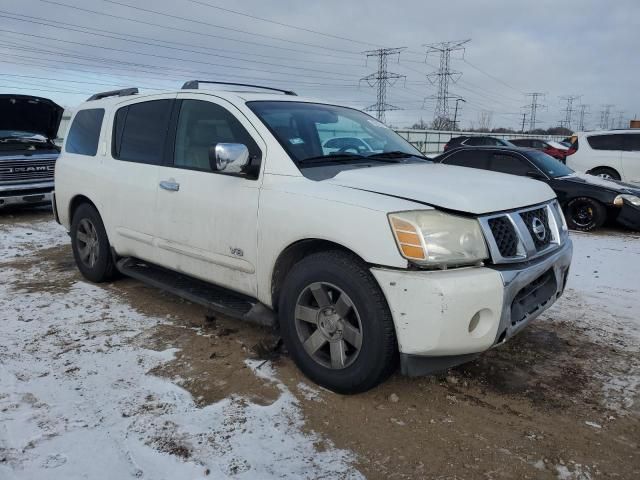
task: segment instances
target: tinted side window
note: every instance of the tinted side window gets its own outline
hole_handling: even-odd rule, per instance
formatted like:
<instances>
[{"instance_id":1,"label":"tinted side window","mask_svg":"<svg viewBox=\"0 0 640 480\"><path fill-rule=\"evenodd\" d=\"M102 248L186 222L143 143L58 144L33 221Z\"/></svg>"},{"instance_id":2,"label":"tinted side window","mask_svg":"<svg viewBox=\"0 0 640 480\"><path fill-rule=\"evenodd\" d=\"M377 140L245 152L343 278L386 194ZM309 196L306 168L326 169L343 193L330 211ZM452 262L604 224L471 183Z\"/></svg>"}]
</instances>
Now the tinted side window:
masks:
<instances>
[{"instance_id":1,"label":"tinted side window","mask_svg":"<svg viewBox=\"0 0 640 480\"><path fill-rule=\"evenodd\" d=\"M478 137L478 138L474 137L470 137L465 143L465 145L474 146L483 146L487 144L486 139L482 137Z\"/></svg>"},{"instance_id":2,"label":"tinted side window","mask_svg":"<svg viewBox=\"0 0 640 480\"><path fill-rule=\"evenodd\" d=\"M510 174L525 176L529 172L536 169L526 161L518 157L506 154L498 153L491 154L490 165L490 169L493 171Z\"/></svg>"},{"instance_id":3,"label":"tinted side window","mask_svg":"<svg viewBox=\"0 0 640 480\"><path fill-rule=\"evenodd\" d=\"M459 166L483 169L488 169L488 156L486 152L468 151L462 151L453 154L446 158L442 163Z\"/></svg>"},{"instance_id":4,"label":"tinted side window","mask_svg":"<svg viewBox=\"0 0 640 480\"><path fill-rule=\"evenodd\" d=\"M77 112L68 133L65 148L66 152L91 156L95 156L97 152L101 127L105 111L102 109L88 109Z\"/></svg>"},{"instance_id":5,"label":"tinted side window","mask_svg":"<svg viewBox=\"0 0 640 480\"><path fill-rule=\"evenodd\" d=\"M640 151L640 133L631 133L622 135L624 138L624 150L631 151Z\"/></svg>"},{"instance_id":6,"label":"tinted side window","mask_svg":"<svg viewBox=\"0 0 640 480\"><path fill-rule=\"evenodd\" d=\"M160 165L163 161L165 144L173 100L167 99L165 100L156 100L134 104L119 109L116 113L114 124L112 152L114 158L133 162Z\"/></svg>"},{"instance_id":7,"label":"tinted side window","mask_svg":"<svg viewBox=\"0 0 640 480\"><path fill-rule=\"evenodd\" d=\"M604 135L598 135L586 137L590 147L596 150L623 150L623 135L619 134L608 134Z\"/></svg>"},{"instance_id":8,"label":"tinted side window","mask_svg":"<svg viewBox=\"0 0 640 480\"><path fill-rule=\"evenodd\" d=\"M210 102L197 100L183 100L181 106L176 134L174 161L174 166L192 169L211 171L209 160L209 150L212 145L219 143L237 143L244 144L248 149L251 156L251 165L256 166L260 161L261 153L258 146L251 136L234 115L221 106Z\"/></svg>"}]
</instances>

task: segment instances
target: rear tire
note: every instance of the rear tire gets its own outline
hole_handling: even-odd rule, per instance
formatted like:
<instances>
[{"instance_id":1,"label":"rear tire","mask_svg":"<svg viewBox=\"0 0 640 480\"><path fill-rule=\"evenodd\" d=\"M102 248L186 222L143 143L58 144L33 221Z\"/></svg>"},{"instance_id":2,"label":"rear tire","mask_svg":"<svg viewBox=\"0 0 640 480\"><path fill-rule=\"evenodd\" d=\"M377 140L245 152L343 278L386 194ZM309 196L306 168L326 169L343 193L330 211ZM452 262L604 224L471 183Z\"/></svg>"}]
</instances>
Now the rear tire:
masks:
<instances>
[{"instance_id":1,"label":"rear tire","mask_svg":"<svg viewBox=\"0 0 640 480\"><path fill-rule=\"evenodd\" d=\"M79 270L85 278L96 283L106 282L115 278L116 271L110 245L104 225L98 212L92 205L86 203L79 206L74 213L71 226L71 239L73 255Z\"/></svg>"},{"instance_id":2,"label":"rear tire","mask_svg":"<svg viewBox=\"0 0 640 480\"><path fill-rule=\"evenodd\" d=\"M285 280L279 302L280 329L283 340L295 363L306 376L316 383L337 393L348 394L363 392L376 386L388 377L397 366L397 352L394 323L384 296L378 284L362 261L351 254L337 250L316 253L304 258L291 269Z\"/></svg>"},{"instance_id":3,"label":"rear tire","mask_svg":"<svg viewBox=\"0 0 640 480\"><path fill-rule=\"evenodd\" d=\"M565 209L566 215L565 214L568 227L574 230L583 231L591 231L600 227L605 223L607 214L605 206L596 200L588 197L579 197L573 199L568 202Z\"/></svg>"},{"instance_id":4,"label":"rear tire","mask_svg":"<svg viewBox=\"0 0 640 480\"><path fill-rule=\"evenodd\" d=\"M621 178L620 174L614 169L606 167L599 167L590 171L589 173L596 176L606 179L619 181Z\"/></svg>"}]
</instances>

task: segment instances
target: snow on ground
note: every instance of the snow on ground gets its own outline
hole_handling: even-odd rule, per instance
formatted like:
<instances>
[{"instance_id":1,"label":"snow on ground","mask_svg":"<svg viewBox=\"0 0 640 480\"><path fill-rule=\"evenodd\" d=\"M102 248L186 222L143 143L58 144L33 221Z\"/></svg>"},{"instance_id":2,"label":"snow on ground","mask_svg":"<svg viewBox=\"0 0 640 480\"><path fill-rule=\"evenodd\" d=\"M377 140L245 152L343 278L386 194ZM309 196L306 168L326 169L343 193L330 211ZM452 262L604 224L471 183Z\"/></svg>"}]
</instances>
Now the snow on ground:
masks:
<instances>
[{"instance_id":1,"label":"snow on ground","mask_svg":"<svg viewBox=\"0 0 640 480\"><path fill-rule=\"evenodd\" d=\"M54 222L50 221L46 222L21 223L9 224L0 224L0 263L28 253L37 249L58 246L69 242L69 236L65 230Z\"/></svg>"},{"instance_id":2,"label":"snow on ground","mask_svg":"<svg viewBox=\"0 0 640 480\"><path fill-rule=\"evenodd\" d=\"M637 401L640 388L640 360L637 354L640 350L640 315L638 311L640 304L640 235L620 232L582 233L572 232L571 237L574 243L574 255L565 295L548 311L550 315L569 321L582 330L594 341L600 344L632 353L625 361L606 366L606 371L594 374L603 381L606 406L622 414L632 410L640 411Z\"/></svg>"},{"instance_id":3,"label":"snow on ground","mask_svg":"<svg viewBox=\"0 0 640 480\"><path fill-rule=\"evenodd\" d=\"M265 406L234 396L203 408L198 407L188 392L167 380L147 374L148 370L174 357L174 348L159 352L144 349L140 344L145 332L166 320L141 314L119 300L106 289L79 281L59 290L30 290L29 282L46 276L47 264L34 265L25 271L6 263L0 269L0 476L3 480L32 479L108 479L147 478L152 480L211 478L359 478L360 474L350 466L354 459L350 452L336 449L327 441L320 452L313 445L323 439L302 432L303 418L296 399L288 389L276 379L269 365L248 364L257 375L277 385L281 395L274 403ZM25 240L25 226L3 227L0 232L5 263L32 250L60 244L59 225L49 222L37 224L32 230L37 241ZM8 244L17 245L12 254L4 247ZM13 287L18 284L26 286L20 291Z\"/></svg>"},{"instance_id":4,"label":"snow on ground","mask_svg":"<svg viewBox=\"0 0 640 480\"><path fill-rule=\"evenodd\" d=\"M578 320L587 321L595 340L603 336L607 341L610 336L624 336L624 344L628 349L640 350L640 316L638 310L640 306L640 235L626 234L617 232L609 234L591 233L571 233L574 244L574 254L568 288L573 294L578 294L584 306L597 311L600 315L584 315ZM578 310L579 314L585 312Z\"/></svg>"}]
</instances>

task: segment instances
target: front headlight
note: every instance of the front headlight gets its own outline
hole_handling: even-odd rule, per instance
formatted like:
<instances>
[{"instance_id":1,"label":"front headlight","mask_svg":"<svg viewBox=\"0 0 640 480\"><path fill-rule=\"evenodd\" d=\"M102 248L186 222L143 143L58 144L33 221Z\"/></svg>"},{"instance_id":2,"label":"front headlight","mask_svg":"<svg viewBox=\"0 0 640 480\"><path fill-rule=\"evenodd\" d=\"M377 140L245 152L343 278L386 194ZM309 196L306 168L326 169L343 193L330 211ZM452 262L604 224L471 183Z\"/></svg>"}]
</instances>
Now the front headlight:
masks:
<instances>
[{"instance_id":1,"label":"front headlight","mask_svg":"<svg viewBox=\"0 0 640 480\"><path fill-rule=\"evenodd\" d=\"M628 194L621 194L623 195L618 195L614 200L614 205L619 207L623 206L625 200L626 201L635 206L636 206L640 207L640 198L636 196Z\"/></svg>"},{"instance_id":2,"label":"front headlight","mask_svg":"<svg viewBox=\"0 0 640 480\"><path fill-rule=\"evenodd\" d=\"M475 219L448 214L437 210L420 210L394 213L389 214L390 224L399 249L403 257L421 266L438 266L469 265L477 263L489 257L487 248L479 222Z\"/></svg>"}]
</instances>

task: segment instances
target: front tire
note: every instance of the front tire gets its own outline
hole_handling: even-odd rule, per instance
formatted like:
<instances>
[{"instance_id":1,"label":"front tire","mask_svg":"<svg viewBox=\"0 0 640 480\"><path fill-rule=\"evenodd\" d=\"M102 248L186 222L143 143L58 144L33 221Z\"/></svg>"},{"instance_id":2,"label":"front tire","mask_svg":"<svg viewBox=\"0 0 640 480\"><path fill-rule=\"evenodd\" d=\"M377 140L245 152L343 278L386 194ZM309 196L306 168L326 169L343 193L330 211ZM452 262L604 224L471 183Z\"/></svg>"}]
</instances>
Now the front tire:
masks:
<instances>
[{"instance_id":1,"label":"front tire","mask_svg":"<svg viewBox=\"0 0 640 480\"><path fill-rule=\"evenodd\" d=\"M617 181L621 180L620 174L615 170L611 168L605 167L599 167L594 169L590 172L592 175L600 177L609 180L617 180Z\"/></svg>"},{"instance_id":2,"label":"front tire","mask_svg":"<svg viewBox=\"0 0 640 480\"><path fill-rule=\"evenodd\" d=\"M596 200L588 197L578 197L569 201L566 206L566 220L569 228L580 231L591 231L600 227L606 222L606 210L605 206Z\"/></svg>"},{"instance_id":3,"label":"front tire","mask_svg":"<svg viewBox=\"0 0 640 480\"><path fill-rule=\"evenodd\" d=\"M92 205L86 203L79 206L74 213L71 226L71 239L73 255L79 270L85 278L93 282L98 283L109 281L115 277L116 269L111 253L111 249L104 225L98 212Z\"/></svg>"},{"instance_id":4,"label":"front tire","mask_svg":"<svg viewBox=\"0 0 640 480\"><path fill-rule=\"evenodd\" d=\"M316 383L337 393L348 394L363 392L372 388L387 378L397 366L397 351L394 325L387 303L379 286L365 265L356 256L340 251L328 251L310 255L295 265L286 277L279 302L280 329L282 337L295 363L306 376Z\"/></svg>"}]
</instances>

